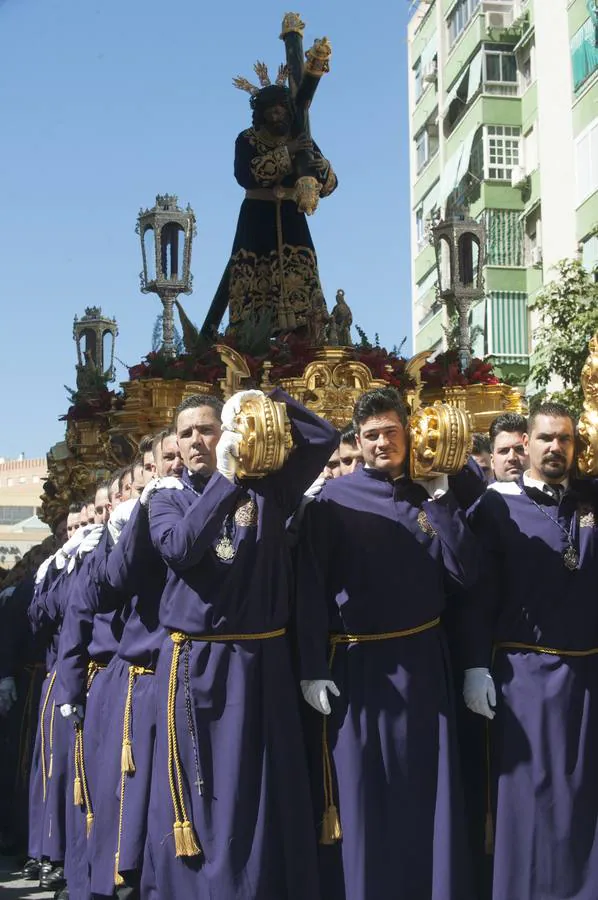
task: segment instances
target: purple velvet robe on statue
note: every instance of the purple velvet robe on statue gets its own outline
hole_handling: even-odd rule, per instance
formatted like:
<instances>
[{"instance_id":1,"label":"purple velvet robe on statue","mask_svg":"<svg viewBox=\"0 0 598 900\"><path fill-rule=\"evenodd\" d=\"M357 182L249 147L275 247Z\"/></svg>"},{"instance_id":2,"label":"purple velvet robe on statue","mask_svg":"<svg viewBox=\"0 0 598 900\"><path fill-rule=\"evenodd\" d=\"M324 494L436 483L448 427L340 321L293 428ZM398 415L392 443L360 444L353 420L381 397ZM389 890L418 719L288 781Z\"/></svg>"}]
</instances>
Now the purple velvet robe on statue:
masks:
<instances>
[{"instance_id":1,"label":"purple velvet robe on statue","mask_svg":"<svg viewBox=\"0 0 598 900\"><path fill-rule=\"evenodd\" d=\"M343 836L337 843L321 846L322 895L329 900L383 900L393 897L409 900L471 900L470 862L466 841L456 745L452 685L444 635L440 625L414 635L352 644L337 644L331 666L329 634L380 634L407 630L435 620L444 610L447 587L468 587L477 576L475 543L450 493L433 503L424 488L405 478L394 482L373 469L362 468L327 483L319 497L306 508L297 562L297 624L302 679L333 679L341 695L331 699L332 712L325 722L333 774L333 800L338 809ZM312 773L317 817L322 821L325 804L321 760L324 717L318 714L316 727L307 729L313 757L321 763Z\"/></svg>"},{"instance_id":2,"label":"purple velvet robe on statue","mask_svg":"<svg viewBox=\"0 0 598 900\"><path fill-rule=\"evenodd\" d=\"M148 868L144 867L142 887L153 869L157 882L157 896L174 900L225 898L229 900L319 900L315 841L309 797L309 787L287 637L283 636L263 640L208 642L199 640L183 645L176 683L176 732L181 756L185 804L203 853L199 856L176 858L173 836L174 815L167 765L167 696L173 644L169 636L160 651L156 676L158 715L148 834ZM284 524L323 467L338 438L333 428L277 390L271 397L286 402L296 445L282 470L261 479L232 483L216 472L207 481L185 475L185 490L161 489L151 497L150 524L153 543L170 569L159 613L163 627L193 635L257 634L287 628L292 587L291 561ZM235 549L234 558L222 560L215 551L222 535L227 534Z\"/></svg>"},{"instance_id":3,"label":"purple velvet robe on statue","mask_svg":"<svg viewBox=\"0 0 598 900\"><path fill-rule=\"evenodd\" d=\"M493 645L512 642L564 651L582 651L598 648L598 534L595 522L598 495L594 484L578 482L564 494L560 504L533 486L513 494L516 485L489 489L470 513L470 523L486 547L490 560L488 585L465 615L466 665L491 667L497 690L497 717L489 724L495 825L493 900L596 900L598 891L598 655L578 656L496 646L492 663ZM562 560L568 541L568 534L581 555L578 570L569 571Z\"/></svg>"}]
</instances>

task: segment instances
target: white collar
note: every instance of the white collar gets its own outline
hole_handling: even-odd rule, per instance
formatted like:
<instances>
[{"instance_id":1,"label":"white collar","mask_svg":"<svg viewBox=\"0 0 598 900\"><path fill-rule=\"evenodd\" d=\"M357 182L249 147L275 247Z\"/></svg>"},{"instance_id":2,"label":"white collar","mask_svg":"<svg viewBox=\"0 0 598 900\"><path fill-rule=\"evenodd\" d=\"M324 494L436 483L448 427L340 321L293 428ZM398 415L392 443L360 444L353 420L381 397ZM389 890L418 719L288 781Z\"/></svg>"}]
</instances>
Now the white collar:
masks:
<instances>
[{"instance_id":1,"label":"white collar","mask_svg":"<svg viewBox=\"0 0 598 900\"><path fill-rule=\"evenodd\" d=\"M488 490L492 490L500 494L507 495L516 495L522 493L521 488L518 482L499 482L495 481L488 485ZM525 472L523 473L523 482L526 487L532 487L543 492L546 482L534 479ZM566 490L569 483L568 476L560 483Z\"/></svg>"},{"instance_id":2,"label":"white collar","mask_svg":"<svg viewBox=\"0 0 598 900\"><path fill-rule=\"evenodd\" d=\"M544 492L546 484L549 488L550 486L547 482L541 481L533 478L526 472L523 473L523 482L526 487L532 487ZM569 479L566 475L565 478L560 482L553 485L559 484L566 490L569 485Z\"/></svg>"}]
</instances>

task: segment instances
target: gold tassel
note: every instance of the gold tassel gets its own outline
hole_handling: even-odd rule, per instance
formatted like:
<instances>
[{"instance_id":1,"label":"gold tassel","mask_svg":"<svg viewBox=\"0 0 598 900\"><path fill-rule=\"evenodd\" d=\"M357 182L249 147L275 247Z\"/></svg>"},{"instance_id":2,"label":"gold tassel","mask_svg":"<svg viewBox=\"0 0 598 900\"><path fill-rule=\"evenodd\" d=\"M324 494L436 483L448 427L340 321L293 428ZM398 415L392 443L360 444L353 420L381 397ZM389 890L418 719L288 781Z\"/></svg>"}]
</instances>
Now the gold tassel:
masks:
<instances>
[{"instance_id":1,"label":"gold tassel","mask_svg":"<svg viewBox=\"0 0 598 900\"><path fill-rule=\"evenodd\" d=\"M174 833L175 853L176 857L185 856L183 845L182 822L175 821L173 828Z\"/></svg>"},{"instance_id":2,"label":"gold tassel","mask_svg":"<svg viewBox=\"0 0 598 900\"><path fill-rule=\"evenodd\" d=\"M130 740L123 740L121 754L121 772L130 775L136 771L132 750L132 745Z\"/></svg>"},{"instance_id":3,"label":"gold tassel","mask_svg":"<svg viewBox=\"0 0 598 900\"><path fill-rule=\"evenodd\" d=\"M114 881L115 886L119 886L124 884L124 880L119 871L119 854L118 851L115 855Z\"/></svg>"},{"instance_id":4,"label":"gold tassel","mask_svg":"<svg viewBox=\"0 0 598 900\"><path fill-rule=\"evenodd\" d=\"M74 781L74 787L73 798L75 806L83 806L83 800L81 780L80 776L76 774Z\"/></svg>"},{"instance_id":5,"label":"gold tassel","mask_svg":"<svg viewBox=\"0 0 598 900\"><path fill-rule=\"evenodd\" d=\"M190 821L183 821L182 826L182 834L183 856L190 857L201 855L201 850L199 845L192 825Z\"/></svg>"},{"instance_id":6,"label":"gold tassel","mask_svg":"<svg viewBox=\"0 0 598 900\"><path fill-rule=\"evenodd\" d=\"M486 855L492 855L494 852L494 831L492 815L489 810L486 815L485 826L485 851Z\"/></svg>"},{"instance_id":7,"label":"gold tassel","mask_svg":"<svg viewBox=\"0 0 598 900\"><path fill-rule=\"evenodd\" d=\"M53 754L51 754L49 764L47 777L49 781L52 777L53 769Z\"/></svg>"},{"instance_id":8,"label":"gold tassel","mask_svg":"<svg viewBox=\"0 0 598 900\"><path fill-rule=\"evenodd\" d=\"M335 804L331 804L325 811L322 823L320 842L323 845L331 845L342 839L342 831L338 811Z\"/></svg>"},{"instance_id":9,"label":"gold tassel","mask_svg":"<svg viewBox=\"0 0 598 900\"><path fill-rule=\"evenodd\" d=\"M86 816L86 835L89 840L90 836L92 831L94 820L94 816L92 812L88 812Z\"/></svg>"}]
</instances>

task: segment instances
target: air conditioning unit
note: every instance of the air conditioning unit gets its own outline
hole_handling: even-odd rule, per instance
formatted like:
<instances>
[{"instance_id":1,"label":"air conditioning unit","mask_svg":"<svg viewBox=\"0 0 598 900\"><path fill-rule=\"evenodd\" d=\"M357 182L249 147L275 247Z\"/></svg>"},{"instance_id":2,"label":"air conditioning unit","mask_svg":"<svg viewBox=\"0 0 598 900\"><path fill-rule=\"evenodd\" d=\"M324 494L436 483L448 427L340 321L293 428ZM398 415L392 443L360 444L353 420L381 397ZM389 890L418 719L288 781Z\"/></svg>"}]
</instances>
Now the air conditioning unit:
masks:
<instances>
[{"instance_id":1,"label":"air conditioning unit","mask_svg":"<svg viewBox=\"0 0 598 900\"><path fill-rule=\"evenodd\" d=\"M424 68L422 74L422 80L427 83L436 83L437 79L437 64L436 60L431 60Z\"/></svg>"},{"instance_id":2,"label":"air conditioning unit","mask_svg":"<svg viewBox=\"0 0 598 900\"><path fill-rule=\"evenodd\" d=\"M511 186L515 188L520 187L525 184L527 176L523 167L519 166L514 166L511 171Z\"/></svg>"},{"instance_id":3,"label":"air conditioning unit","mask_svg":"<svg viewBox=\"0 0 598 900\"><path fill-rule=\"evenodd\" d=\"M536 246L531 249L530 254L530 261L532 266L542 266L542 251L541 247Z\"/></svg>"},{"instance_id":4,"label":"air conditioning unit","mask_svg":"<svg viewBox=\"0 0 598 900\"><path fill-rule=\"evenodd\" d=\"M511 17L506 12L500 11L486 11L486 30L505 30L511 23Z\"/></svg>"}]
</instances>

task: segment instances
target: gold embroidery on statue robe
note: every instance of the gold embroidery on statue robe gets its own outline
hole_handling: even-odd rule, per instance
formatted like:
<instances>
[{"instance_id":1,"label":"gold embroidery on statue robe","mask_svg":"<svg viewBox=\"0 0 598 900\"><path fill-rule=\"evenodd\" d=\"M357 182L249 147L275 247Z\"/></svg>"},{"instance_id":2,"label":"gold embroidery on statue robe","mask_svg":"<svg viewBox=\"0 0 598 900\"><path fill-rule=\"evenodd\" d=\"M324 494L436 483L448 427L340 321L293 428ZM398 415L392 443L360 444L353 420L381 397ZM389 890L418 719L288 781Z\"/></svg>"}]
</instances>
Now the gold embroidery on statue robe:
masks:
<instances>
[{"instance_id":1,"label":"gold embroidery on statue robe","mask_svg":"<svg viewBox=\"0 0 598 900\"><path fill-rule=\"evenodd\" d=\"M267 310L271 314L274 328L285 330L306 325L308 313L322 302L322 293L315 254L310 248L284 244L282 250L282 270L284 279L285 299L281 304L281 264L277 250L273 249L267 256L258 256L252 252L242 249L232 256L230 266L229 295L230 322L234 325L247 318L258 320Z\"/></svg>"},{"instance_id":2,"label":"gold embroidery on statue robe","mask_svg":"<svg viewBox=\"0 0 598 900\"><path fill-rule=\"evenodd\" d=\"M418 525L423 532L432 538L438 534L430 522L425 511L423 509L419 511L417 517L417 521Z\"/></svg>"}]
</instances>

